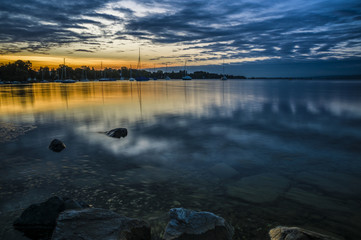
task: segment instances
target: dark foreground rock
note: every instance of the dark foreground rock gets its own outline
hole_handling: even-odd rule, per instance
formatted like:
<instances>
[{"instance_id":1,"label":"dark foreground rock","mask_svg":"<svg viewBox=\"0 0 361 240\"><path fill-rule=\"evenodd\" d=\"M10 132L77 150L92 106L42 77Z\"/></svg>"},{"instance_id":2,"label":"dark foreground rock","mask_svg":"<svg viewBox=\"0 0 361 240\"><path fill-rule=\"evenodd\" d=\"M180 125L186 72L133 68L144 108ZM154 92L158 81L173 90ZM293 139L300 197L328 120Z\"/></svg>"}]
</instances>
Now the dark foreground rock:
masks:
<instances>
[{"instance_id":1,"label":"dark foreground rock","mask_svg":"<svg viewBox=\"0 0 361 240\"><path fill-rule=\"evenodd\" d=\"M208 212L198 212L182 208L174 208L170 210L170 220L166 228L163 238L166 240L231 240L233 235L234 231L233 227L229 224L222 218L212 213Z\"/></svg>"},{"instance_id":2,"label":"dark foreground rock","mask_svg":"<svg viewBox=\"0 0 361 240\"><path fill-rule=\"evenodd\" d=\"M55 152L60 152L64 149L66 148L65 144L61 141L57 139L56 139L52 140L52 141L49 146L49 149Z\"/></svg>"},{"instance_id":3,"label":"dark foreground rock","mask_svg":"<svg viewBox=\"0 0 361 240\"><path fill-rule=\"evenodd\" d=\"M58 218L56 227L51 240L63 240L67 239L76 240L97 240L101 239L112 240L151 240L150 228L149 224L144 221L125 217L108 210L95 208L89 208L91 209L75 210L69 210L60 214Z\"/></svg>"},{"instance_id":4,"label":"dark foreground rock","mask_svg":"<svg viewBox=\"0 0 361 240\"><path fill-rule=\"evenodd\" d=\"M271 238L271 240L337 240L339 239L329 236L325 235L311 231L296 227L286 227L280 226L270 230L269 234Z\"/></svg>"},{"instance_id":5,"label":"dark foreground rock","mask_svg":"<svg viewBox=\"0 0 361 240\"><path fill-rule=\"evenodd\" d=\"M107 136L115 138L119 138L123 137L123 138L127 136L128 132L126 128L118 128L105 132L105 133Z\"/></svg>"},{"instance_id":6,"label":"dark foreground rock","mask_svg":"<svg viewBox=\"0 0 361 240\"><path fill-rule=\"evenodd\" d=\"M80 209L89 207L88 205L82 202L75 201L71 199L57 197L55 196L42 203L37 204L33 204L24 210L19 218L17 218L13 224L16 229L23 232L27 237L34 239L38 239L50 237L54 228L56 224L56 220L59 214L65 210L70 209Z\"/></svg>"}]
</instances>

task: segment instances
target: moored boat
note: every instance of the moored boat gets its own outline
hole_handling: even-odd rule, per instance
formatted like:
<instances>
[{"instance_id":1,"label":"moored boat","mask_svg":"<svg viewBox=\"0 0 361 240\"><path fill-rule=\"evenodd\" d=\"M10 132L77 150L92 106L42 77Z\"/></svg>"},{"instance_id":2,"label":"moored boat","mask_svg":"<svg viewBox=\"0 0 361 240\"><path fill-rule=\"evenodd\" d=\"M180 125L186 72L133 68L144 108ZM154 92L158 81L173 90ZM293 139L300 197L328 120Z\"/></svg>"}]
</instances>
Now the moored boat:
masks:
<instances>
[{"instance_id":1,"label":"moored boat","mask_svg":"<svg viewBox=\"0 0 361 240\"><path fill-rule=\"evenodd\" d=\"M101 78L97 80L101 81L116 81L116 79L112 78Z\"/></svg>"},{"instance_id":2,"label":"moored boat","mask_svg":"<svg viewBox=\"0 0 361 240\"><path fill-rule=\"evenodd\" d=\"M192 77L188 75L187 76L186 65L187 61L185 61L184 72L185 75L181 78L184 80L192 80Z\"/></svg>"},{"instance_id":3,"label":"moored boat","mask_svg":"<svg viewBox=\"0 0 361 240\"><path fill-rule=\"evenodd\" d=\"M140 47L139 50L138 62L137 67L137 74L141 73L140 72L141 66L140 51ZM149 78L145 76L138 76L134 79L137 81L149 81Z\"/></svg>"},{"instance_id":4,"label":"moored boat","mask_svg":"<svg viewBox=\"0 0 361 240\"><path fill-rule=\"evenodd\" d=\"M222 69L223 77L222 75L221 80L224 80L222 81L227 80L228 80L226 76L225 77L224 68L224 58L223 61L222 67L223 71Z\"/></svg>"},{"instance_id":5,"label":"moored boat","mask_svg":"<svg viewBox=\"0 0 361 240\"><path fill-rule=\"evenodd\" d=\"M136 77L135 80L138 81L149 81L149 78L144 76L138 76L140 77Z\"/></svg>"},{"instance_id":6,"label":"moored boat","mask_svg":"<svg viewBox=\"0 0 361 240\"><path fill-rule=\"evenodd\" d=\"M60 81L63 83L75 83L76 81L72 79L66 79L64 80Z\"/></svg>"}]
</instances>

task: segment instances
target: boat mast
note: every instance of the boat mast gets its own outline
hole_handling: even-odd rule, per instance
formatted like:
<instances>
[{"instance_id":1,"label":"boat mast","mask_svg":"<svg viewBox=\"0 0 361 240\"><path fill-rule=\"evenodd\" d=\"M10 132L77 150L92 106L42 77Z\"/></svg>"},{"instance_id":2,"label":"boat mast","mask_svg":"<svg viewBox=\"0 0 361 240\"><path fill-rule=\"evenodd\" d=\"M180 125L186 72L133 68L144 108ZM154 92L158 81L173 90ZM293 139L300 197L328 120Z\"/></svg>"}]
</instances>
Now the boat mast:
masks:
<instances>
[{"instance_id":1,"label":"boat mast","mask_svg":"<svg viewBox=\"0 0 361 240\"><path fill-rule=\"evenodd\" d=\"M63 59L64 71L64 79L66 79L66 69L65 62L65 58Z\"/></svg>"},{"instance_id":2,"label":"boat mast","mask_svg":"<svg viewBox=\"0 0 361 240\"><path fill-rule=\"evenodd\" d=\"M184 76L187 76L186 66L187 60L185 62L184 72Z\"/></svg>"},{"instance_id":3,"label":"boat mast","mask_svg":"<svg viewBox=\"0 0 361 240\"><path fill-rule=\"evenodd\" d=\"M224 60L223 58L222 70L223 76L224 74Z\"/></svg>"},{"instance_id":4,"label":"boat mast","mask_svg":"<svg viewBox=\"0 0 361 240\"><path fill-rule=\"evenodd\" d=\"M140 70L141 66L140 52L140 47L139 49L139 53L138 60L137 69Z\"/></svg>"}]
</instances>

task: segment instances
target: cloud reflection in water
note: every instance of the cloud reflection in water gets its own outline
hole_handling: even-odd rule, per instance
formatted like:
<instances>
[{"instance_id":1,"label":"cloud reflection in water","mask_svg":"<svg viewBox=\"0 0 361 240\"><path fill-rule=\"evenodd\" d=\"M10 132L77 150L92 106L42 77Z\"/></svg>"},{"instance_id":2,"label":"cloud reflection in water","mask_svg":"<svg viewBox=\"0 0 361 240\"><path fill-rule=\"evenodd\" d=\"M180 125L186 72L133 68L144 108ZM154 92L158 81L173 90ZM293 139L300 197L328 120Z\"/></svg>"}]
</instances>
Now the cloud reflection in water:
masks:
<instances>
[{"instance_id":1,"label":"cloud reflection in water","mask_svg":"<svg viewBox=\"0 0 361 240\"><path fill-rule=\"evenodd\" d=\"M152 82L142 85L142 95L138 96L136 91L132 92L130 83L118 82L105 84L91 83L92 91L78 91L87 85L69 85L67 96L68 108L64 108L64 98L59 98L57 85L52 86L49 97L41 85L33 86L29 96L32 108L27 103L27 95L9 101L7 94L1 95L2 103L0 120L38 125L37 129L26 134L15 144L0 145L7 151L0 152L0 157L17 156L16 147L22 145L24 161L14 160L6 164L7 172L13 173L2 178L9 182L32 172L23 170L34 165L34 155L38 160L37 165L51 167L51 173L60 176L62 189L90 187L90 192L100 185L104 187L115 186L111 191L120 191L129 187L147 188L154 195L161 186L161 194L174 197L174 189L184 189L176 197L193 203L197 200L215 207L214 202L230 203L230 210L239 202L253 206L242 195L240 188L259 189L255 193L262 201L265 186L277 189L275 198L297 209L297 204L306 204L309 211L323 211L322 202L333 209L351 209L354 205L344 205L344 200L352 190L361 177L358 171L361 167L359 143L361 139L360 82L352 83L347 82L263 81L195 81L187 83L180 81ZM61 136L68 147L59 155L50 155L45 146L50 136ZM100 133L117 127L126 127L129 133L126 138L114 139ZM308 205L300 199L304 193L316 200ZM335 182L342 182L346 190L336 192ZM284 187L279 188L269 181L271 175ZM54 181L53 176L44 170L45 180ZM254 206L271 212L270 206L261 204ZM106 88L106 95L101 96L102 88ZM51 103L51 97L60 100ZM170 199L164 198L164 207ZM141 96L142 108L138 105ZM21 108L27 108L22 114ZM31 143L30 139L39 139ZM136 191L136 196L142 193ZM290 215L290 221L295 219Z\"/></svg>"}]
</instances>

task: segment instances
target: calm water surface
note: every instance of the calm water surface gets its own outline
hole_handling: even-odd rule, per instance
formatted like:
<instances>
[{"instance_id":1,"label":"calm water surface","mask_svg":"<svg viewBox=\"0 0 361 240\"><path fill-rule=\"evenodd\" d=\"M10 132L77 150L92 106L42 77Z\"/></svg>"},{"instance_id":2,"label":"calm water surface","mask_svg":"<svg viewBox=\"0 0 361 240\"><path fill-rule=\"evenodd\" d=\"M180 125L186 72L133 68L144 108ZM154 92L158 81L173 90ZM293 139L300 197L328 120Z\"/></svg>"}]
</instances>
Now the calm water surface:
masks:
<instances>
[{"instance_id":1,"label":"calm water surface","mask_svg":"<svg viewBox=\"0 0 361 240\"><path fill-rule=\"evenodd\" d=\"M10 239L17 235L11 231L9 216L32 203L43 201L54 195L66 196L85 201L97 207L107 208L130 217L140 217L152 223L154 237L161 235L167 221L167 213L171 207L182 207L213 212L222 216L232 223L236 230L236 239L267 239L267 231L276 225L299 226L350 239L361 239L361 81L232 80L224 81L195 80L191 81L109 82L97 82L66 84L55 83L26 85L0 85L0 219L2 239ZM121 139L112 139L100 133L118 127L128 128L128 137ZM62 153L55 153L48 150L49 142L55 138L61 139L67 147Z\"/></svg>"}]
</instances>

